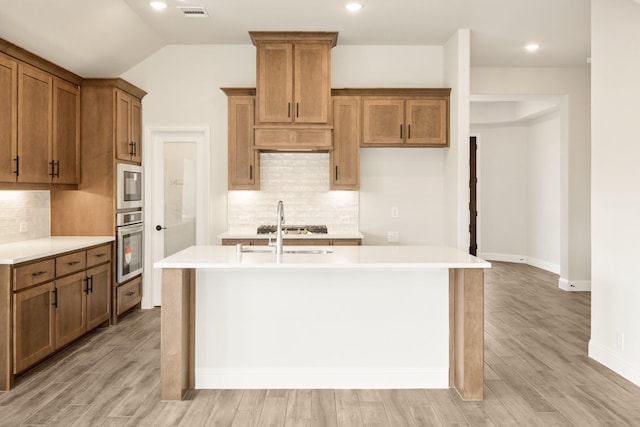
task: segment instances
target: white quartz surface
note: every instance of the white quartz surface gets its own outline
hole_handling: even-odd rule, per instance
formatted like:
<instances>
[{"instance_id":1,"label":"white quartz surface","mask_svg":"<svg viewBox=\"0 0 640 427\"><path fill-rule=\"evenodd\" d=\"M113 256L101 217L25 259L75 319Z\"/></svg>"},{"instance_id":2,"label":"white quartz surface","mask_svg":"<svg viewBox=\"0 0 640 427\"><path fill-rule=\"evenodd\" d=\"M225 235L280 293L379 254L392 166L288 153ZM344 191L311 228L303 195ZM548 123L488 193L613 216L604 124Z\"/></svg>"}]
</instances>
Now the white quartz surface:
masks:
<instances>
[{"instance_id":1,"label":"white quartz surface","mask_svg":"<svg viewBox=\"0 0 640 427\"><path fill-rule=\"evenodd\" d=\"M328 233L293 234L283 234L284 239L363 239L364 236L359 232L330 232ZM223 239L269 239L269 234L260 234L248 232L230 232L228 231L218 235L218 238ZM275 241L275 232L271 237Z\"/></svg>"},{"instance_id":2,"label":"white quartz surface","mask_svg":"<svg viewBox=\"0 0 640 427\"><path fill-rule=\"evenodd\" d=\"M326 250L332 252L311 254L299 253L285 253L278 257L267 248L245 247L255 252L238 253L236 246L192 246L155 263L154 268L240 269L277 269L324 268L335 269L380 268L422 269L429 268L491 268L490 263L454 248L448 247L422 246L284 246L284 250Z\"/></svg>"},{"instance_id":3,"label":"white quartz surface","mask_svg":"<svg viewBox=\"0 0 640 427\"><path fill-rule=\"evenodd\" d=\"M4 244L0 245L0 264L15 264L40 258L52 256L59 254L113 241L116 239L111 236L66 236L64 237L51 237Z\"/></svg>"}]
</instances>

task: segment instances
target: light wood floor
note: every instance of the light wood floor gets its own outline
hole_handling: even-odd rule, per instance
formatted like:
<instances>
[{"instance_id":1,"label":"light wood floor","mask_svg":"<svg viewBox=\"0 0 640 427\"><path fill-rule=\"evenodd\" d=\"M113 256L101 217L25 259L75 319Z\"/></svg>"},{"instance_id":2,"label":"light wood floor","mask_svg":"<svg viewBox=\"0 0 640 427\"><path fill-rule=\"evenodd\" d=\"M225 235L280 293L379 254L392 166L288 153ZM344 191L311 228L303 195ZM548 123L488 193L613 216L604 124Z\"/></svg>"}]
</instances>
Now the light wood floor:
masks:
<instances>
[{"instance_id":1,"label":"light wood floor","mask_svg":"<svg viewBox=\"0 0 640 427\"><path fill-rule=\"evenodd\" d=\"M559 425L588 426L640 426L640 388L586 357L590 328L590 293L565 293L557 288L557 276L525 265L494 263L494 268L486 271L485 338L486 343L485 398L484 402L463 402L452 390L212 390L192 391L187 401L166 403L159 400L159 309L131 313L117 326L95 332L19 379L14 390L0 394L0 426L36 425L57 426L293 426L517 426L544 426Z\"/></svg>"}]
</instances>

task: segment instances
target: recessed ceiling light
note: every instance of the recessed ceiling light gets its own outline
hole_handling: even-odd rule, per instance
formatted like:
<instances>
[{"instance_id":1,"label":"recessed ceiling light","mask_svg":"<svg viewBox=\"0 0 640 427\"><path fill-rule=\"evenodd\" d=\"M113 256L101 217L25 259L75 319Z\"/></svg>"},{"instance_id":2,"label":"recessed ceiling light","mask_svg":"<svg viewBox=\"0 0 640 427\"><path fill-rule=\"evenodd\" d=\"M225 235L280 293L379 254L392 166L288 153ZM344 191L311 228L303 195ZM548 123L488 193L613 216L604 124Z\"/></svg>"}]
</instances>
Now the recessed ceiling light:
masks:
<instances>
[{"instance_id":1,"label":"recessed ceiling light","mask_svg":"<svg viewBox=\"0 0 640 427\"><path fill-rule=\"evenodd\" d=\"M538 51L537 50L541 47L537 44L530 44L526 46L525 45L525 49L530 52Z\"/></svg>"},{"instance_id":2,"label":"recessed ceiling light","mask_svg":"<svg viewBox=\"0 0 640 427\"><path fill-rule=\"evenodd\" d=\"M167 4L161 1L154 1L150 2L150 4L151 7L157 10L161 10L166 8L167 6Z\"/></svg>"},{"instance_id":3,"label":"recessed ceiling light","mask_svg":"<svg viewBox=\"0 0 640 427\"><path fill-rule=\"evenodd\" d=\"M363 6L359 3L349 3L345 6L349 11L354 12L355 12L361 9L362 7Z\"/></svg>"}]
</instances>

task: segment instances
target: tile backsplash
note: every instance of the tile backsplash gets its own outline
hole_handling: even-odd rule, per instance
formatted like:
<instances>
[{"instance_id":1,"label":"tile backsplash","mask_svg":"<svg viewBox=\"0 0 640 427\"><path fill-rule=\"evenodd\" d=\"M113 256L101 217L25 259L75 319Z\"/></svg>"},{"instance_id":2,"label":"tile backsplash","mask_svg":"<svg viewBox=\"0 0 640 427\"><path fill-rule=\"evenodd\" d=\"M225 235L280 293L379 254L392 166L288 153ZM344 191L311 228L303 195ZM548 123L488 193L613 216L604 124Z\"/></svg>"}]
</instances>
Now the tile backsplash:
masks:
<instances>
[{"instance_id":1,"label":"tile backsplash","mask_svg":"<svg viewBox=\"0 0 640 427\"><path fill-rule=\"evenodd\" d=\"M50 191L0 191L0 244L9 243L33 239L48 237L50 236Z\"/></svg>"},{"instance_id":2,"label":"tile backsplash","mask_svg":"<svg viewBox=\"0 0 640 427\"><path fill-rule=\"evenodd\" d=\"M329 232L357 232L359 215L359 193L355 191L329 191L329 153L260 153L260 183L261 191L230 191L228 195L228 219L229 231L235 233L254 233L258 225L276 224L276 207L279 200L284 202L286 224L295 225L327 225Z\"/></svg>"}]
</instances>

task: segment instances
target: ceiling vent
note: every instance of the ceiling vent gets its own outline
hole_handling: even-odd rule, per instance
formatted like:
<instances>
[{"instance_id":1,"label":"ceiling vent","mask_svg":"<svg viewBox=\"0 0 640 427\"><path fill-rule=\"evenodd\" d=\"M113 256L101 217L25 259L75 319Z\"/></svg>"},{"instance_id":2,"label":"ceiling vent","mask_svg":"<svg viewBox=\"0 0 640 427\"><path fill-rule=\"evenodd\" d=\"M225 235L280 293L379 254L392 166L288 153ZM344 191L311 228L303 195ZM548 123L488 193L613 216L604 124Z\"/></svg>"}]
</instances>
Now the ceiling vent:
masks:
<instances>
[{"instance_id":1,"label":"ceiling vent","mask_svg":"<svg viewBox=\"0 0 640 427\"><path fill-rule=\"evenodd\" d=\"M183 16L193 18L199 18L208 17L208 15L205 8L204 7L194 6L177 6L177 8L181 10Z\"/></svg>"}]
</instances>

